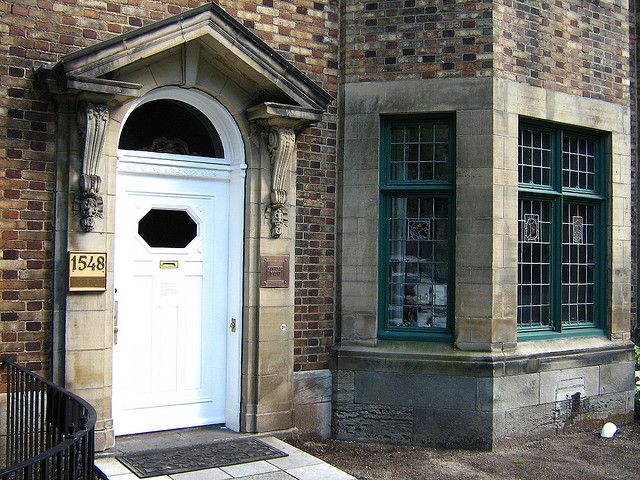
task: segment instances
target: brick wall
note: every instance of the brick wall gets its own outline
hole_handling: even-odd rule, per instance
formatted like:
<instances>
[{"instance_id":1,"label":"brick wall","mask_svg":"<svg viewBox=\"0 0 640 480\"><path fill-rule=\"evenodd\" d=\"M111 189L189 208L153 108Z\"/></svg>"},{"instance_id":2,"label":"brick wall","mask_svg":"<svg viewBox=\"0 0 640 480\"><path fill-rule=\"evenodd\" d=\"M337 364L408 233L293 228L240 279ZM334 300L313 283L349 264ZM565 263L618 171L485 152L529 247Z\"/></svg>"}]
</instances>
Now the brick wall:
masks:
<instances>
[{"instance_id":1,"label":"brick wall","mask_svg":"<svg viewBox=\"0 0 640 480\"><path fill-rule=\"evenodd\" d=\"M490 76L492 71L492 1L475 0L345 0L342 11L342 47L344 63L344 81L349 82L384 80L449 77Z\"/></svg>"},{"instance_id":2,"label":"brick wall","mask_svg":"<svg viewBox=\"0 0 640 480\"><path fill-rule=\"evenodd\" d=\"M628 10L608 1L556 0L496 0L494 12L495 18L495 70L497 76L541 87L585 97L600 99L619 104L627 104L629 100L629 37Z\"/></svg>"},{"instance_id":3,"label":"brick wall","mask_svg":"<svg viewBox=\"0 0 640 480\"><path fill-rule=\"evenodd\" d=\"M50 347L52 236L55 143L55 107L33 86L32 69L42 64L57 61L64 55L127 31L207 3L193 0L152 1L142 0L62 0L58 1L38 0L0 1L0 189L0 273L1 311L0 334L0 357L14 359L41 373L48 374ZM333 337L333 274L335 181L335 110L331 110L321 126L308 130L301 138L298 154L300 178L297 203L300 210L296 252L296 370L327 366L329 346ZM337 47L338 23L337 0L300 0L292 3L281 0L220 0L220 5L334 96L337 83Z\"/></svg>"},{"instance_id":4,"label":"brick wall","mask_svg":"<svg viewBox=\"0 0 640 480\"><path fill-rule=\"evenodd\" d=\"M299 139L299 151L297 163L298 184L295 281L296 292L294 316L295 327L294 352L295 360L294 367L295 371L327 368L329 359L329 349L333 343L334 329L335 204L335 190L336 168L335 164L336 144L336 121L326 121L310 130Z\"/></svg>"}]
</instances>

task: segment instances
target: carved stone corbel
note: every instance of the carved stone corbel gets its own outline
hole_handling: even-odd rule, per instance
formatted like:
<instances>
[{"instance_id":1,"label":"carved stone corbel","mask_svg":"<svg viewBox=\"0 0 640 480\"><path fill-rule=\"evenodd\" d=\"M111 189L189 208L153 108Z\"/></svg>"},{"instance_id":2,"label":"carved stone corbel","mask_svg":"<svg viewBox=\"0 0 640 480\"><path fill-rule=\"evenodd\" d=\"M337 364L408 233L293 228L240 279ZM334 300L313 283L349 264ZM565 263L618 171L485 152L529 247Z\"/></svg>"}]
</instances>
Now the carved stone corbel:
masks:
<instances>
[{"instance_id":1,"label":"carved stone corbel","mask_svg":"<svg viewBox=\"0 0 640 480\"><path fill-rule=\"evenodd\" d=\"M82 230L86 232L94 231L95 226L95 218L103 216L103 199L99 194L102 178L97 174L105 138L105 134L109 118L109 111L107 105L82 102L78 111L78 122L83 141L82 171L79 181L79 190L75 198L74 209L79 216Z\"/></svg>"},{"instance_id":2,"label":"carved stone corbel","mask_svg":"<svg viewBox=\"0 0 640 480\"><path fill-rule=\"evenodd\" d=\"M287 209L286 205L287 197L287 192L286 188L295 153L295 133L292 128L280 127L270 127L268 135L268 148L270 156L272 168L272 180L270 197L271 203L267 210L267 214L271 223L271 234L272 238L280 238L283 228L287 221Z\"/></svg>"}]
</instances>

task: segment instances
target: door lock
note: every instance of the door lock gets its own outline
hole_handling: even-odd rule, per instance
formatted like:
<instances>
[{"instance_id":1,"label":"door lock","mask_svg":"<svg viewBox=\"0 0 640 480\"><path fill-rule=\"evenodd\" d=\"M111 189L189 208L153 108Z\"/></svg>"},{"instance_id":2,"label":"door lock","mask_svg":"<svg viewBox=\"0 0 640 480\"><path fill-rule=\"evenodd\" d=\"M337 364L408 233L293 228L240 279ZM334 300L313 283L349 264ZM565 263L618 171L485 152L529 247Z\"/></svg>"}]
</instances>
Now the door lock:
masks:
<instances>
[{"instance_id":1,"label":"door lock","mask_svg":"<svg viewBox=\"0 0 640 480\"><path fill-rule=\"evenodd\" d=\"M236 331L236 319L234 318L232 318L230 324L230 328L231 332L235 333Z\"/></svg>"}]
</instances>

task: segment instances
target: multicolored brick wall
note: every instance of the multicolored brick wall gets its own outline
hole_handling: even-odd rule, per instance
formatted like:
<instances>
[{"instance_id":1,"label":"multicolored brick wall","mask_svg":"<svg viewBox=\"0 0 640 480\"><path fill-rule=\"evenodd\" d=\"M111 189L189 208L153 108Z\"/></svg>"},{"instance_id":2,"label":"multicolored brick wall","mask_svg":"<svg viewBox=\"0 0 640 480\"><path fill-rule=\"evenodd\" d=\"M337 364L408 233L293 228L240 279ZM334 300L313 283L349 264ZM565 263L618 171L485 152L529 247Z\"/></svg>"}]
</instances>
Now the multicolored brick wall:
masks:
<instances>
[{"instance_id":1,"label":"multicolored brick wall","mask_svg":"<svg viewBox=\"0 0 640 480\"><path fill-rule=\"evenodd\" d=\"M495 76L584 97L595 98L618 104L629 104L629 11L617 4L625 2L569 0L496 0L494 9L495 23L494 33L495 37Z\"/></svg>"},{"instance_id":2,"label":"multicolored brick wall","mask_svg":"<svg viewBox=\"0 0 640 480\"><path fill-rule=\"evenodd\" d=\"M628 10L617 1L541 0L346 0L342 6L342 51L345 82L447 77L496 76L568 93L624 104L629 101L629 39Z\"/></svg>"},{"instance_id":3,"label":"multicolored brick wall","mask_svg":"<svg viewBox=\"0 0 640 480\"><path fill-rule=\"evenodd\" d=\"M342 43L341 48L344 67L344 82L451 77L491 76L493 66L492 39L492 1L474 0L345 0L342 6Z\"/></svg>"},{"instance_id":4,"label":"multicolored brick wall","mask_svg":"<svg viewBox=\"0 0 640 480\"><path fill-rule=\"evenodd\" d=\"M53 191L55 176L55 106L34 86L32 69L42 64L57 61L64 55L130 30L208 3L192 0L151 1L145 0L32 0L0 1L0 236L0 290L2 297L0 308L0 358L11 358L47 376L49 370L51 334ZM296 233L296 276L295 369L326 368L333 337L334 236L336 109L332 106L323 123L301 135L298 153L298 229ZM281 0L222 0L217 3L334 96L337 90L338 16L337 0L299 0L293 3Z\"/></svg>"}]
</instances>

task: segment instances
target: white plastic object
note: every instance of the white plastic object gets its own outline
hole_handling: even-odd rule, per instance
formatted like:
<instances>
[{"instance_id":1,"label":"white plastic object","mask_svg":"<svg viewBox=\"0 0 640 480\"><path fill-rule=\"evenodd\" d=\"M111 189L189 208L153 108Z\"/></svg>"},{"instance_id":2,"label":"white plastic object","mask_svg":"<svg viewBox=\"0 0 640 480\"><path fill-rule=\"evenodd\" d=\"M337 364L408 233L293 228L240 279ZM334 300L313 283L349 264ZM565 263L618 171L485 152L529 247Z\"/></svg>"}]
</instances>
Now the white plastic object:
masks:
<instances>
[{"instance_id":1,"label":"white plastic object","mask_svg":"<svg viewBox=\"0 0 640 480\"><path fill-rule=\"evenodd\" d=\"M613 438L617 431L618 431L618 427L613 423L612 422L608 422L603 425L601 432L601 437L606 438Z\"/></svg>"}]
</instances>

